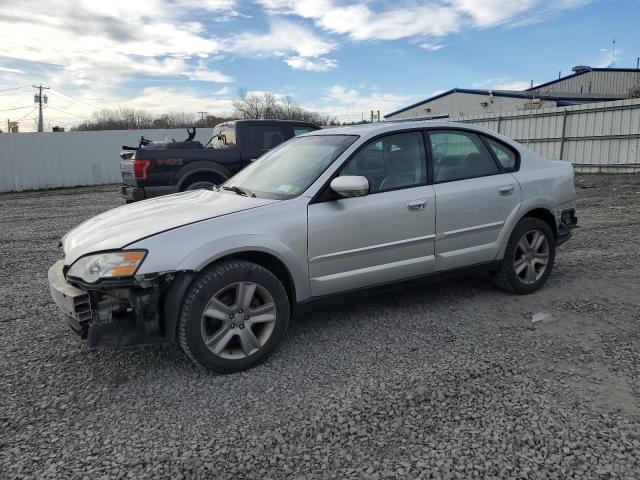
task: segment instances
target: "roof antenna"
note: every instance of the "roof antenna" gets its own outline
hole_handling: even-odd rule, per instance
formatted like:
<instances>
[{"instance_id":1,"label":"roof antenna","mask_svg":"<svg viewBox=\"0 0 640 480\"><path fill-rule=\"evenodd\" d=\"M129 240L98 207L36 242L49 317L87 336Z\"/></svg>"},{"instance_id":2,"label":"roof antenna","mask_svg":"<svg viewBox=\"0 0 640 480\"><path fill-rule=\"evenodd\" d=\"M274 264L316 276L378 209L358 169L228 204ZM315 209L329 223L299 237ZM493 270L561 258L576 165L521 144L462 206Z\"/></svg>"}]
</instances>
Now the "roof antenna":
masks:
<instances>
[{"instance_id":1,"label":"roof antenna","mask_svg":"<svg viewBox=\"0 0 640 480\"><path fill-rule=\"evenodd\" d=\"M616 68L616 63L615 61L616 57L615 48L616 44L616 40L614 37L612 44L612 53L611 62L608 67L609 68Z\"/></svg>"}]
</instances>

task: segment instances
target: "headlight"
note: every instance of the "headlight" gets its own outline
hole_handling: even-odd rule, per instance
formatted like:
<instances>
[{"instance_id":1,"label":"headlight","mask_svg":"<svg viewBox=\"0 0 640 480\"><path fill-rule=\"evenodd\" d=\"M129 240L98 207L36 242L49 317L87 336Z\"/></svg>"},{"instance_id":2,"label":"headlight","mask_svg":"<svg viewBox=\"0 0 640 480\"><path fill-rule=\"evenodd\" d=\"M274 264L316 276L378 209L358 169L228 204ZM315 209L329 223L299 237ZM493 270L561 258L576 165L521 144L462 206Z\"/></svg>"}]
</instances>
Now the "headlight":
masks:
<instances>
[{"instance_id":1,"label":"headlight","mask_svg":"<svg viewBox=\"0 0 640 480\"><path fill-rule=\"evenodd\" d=\"M130 277L134 275L146 255L146 251L123 251L121 252L112 252L86 256L79 259L72 265L67 274L68 277L73 277L78 278L87 283L93 283L104 278L115 278Z\"/></svg>"}]
</instances>

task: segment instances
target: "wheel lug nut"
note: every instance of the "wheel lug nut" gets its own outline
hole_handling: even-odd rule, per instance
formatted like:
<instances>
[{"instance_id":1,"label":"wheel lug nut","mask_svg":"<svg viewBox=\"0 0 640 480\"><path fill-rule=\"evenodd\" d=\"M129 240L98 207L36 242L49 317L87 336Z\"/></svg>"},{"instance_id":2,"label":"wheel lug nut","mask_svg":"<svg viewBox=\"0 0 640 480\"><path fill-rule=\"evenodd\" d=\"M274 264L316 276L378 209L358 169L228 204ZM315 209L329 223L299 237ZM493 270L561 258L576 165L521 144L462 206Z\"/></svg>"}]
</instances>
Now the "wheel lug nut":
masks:
<instances>
[{"instance_id":1,"label":"wheel lug nut","mask_svg":"<svg viewBox=\"0 0 640 480\"><path fill-rule=\"evenodd\" d=\"M244 318L244 320L249 320L249 316L247 315L245 315Z\"/></svg>"},{"instance_id":2,"label":"wheel lug nut","mask_svg":"<svg viewBox=\"0 0 640 480\"><path fill-rule=\"evenodd\" d=\"M233 323L231 323L230 328L233 329L235 328L235 324Z\"/></svg>"},{"instance_id":3,"label":"wheel lug nut","mask_svg":"<svg viewBox=\"0 0 640 480\"><path fill-rule=\"evenodd\" d=\"M239 327L239 329L244 329L244 324L240 324Z\"/></svg>"},{"instance_id":4,"label":"wheel lug nut","mask_svg":"<svg viewBox=\"0 0 640 480\"><path fill-rule=\"evenodd\" d=\"M229 317L231 319L235 318L234 317L234 314L230 314Z\"/></svg>"}]
</instances>

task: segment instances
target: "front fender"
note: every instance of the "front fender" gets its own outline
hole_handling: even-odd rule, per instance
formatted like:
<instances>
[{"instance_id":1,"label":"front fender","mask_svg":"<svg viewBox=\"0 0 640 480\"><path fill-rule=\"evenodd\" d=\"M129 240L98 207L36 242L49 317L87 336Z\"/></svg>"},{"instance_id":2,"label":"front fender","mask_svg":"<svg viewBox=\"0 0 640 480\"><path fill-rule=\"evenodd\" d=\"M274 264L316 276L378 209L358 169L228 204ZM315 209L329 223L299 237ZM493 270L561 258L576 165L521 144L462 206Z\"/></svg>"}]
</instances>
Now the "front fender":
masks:
<instances>
[{"instance_id":1,"label":"front fender","mask_svg":"<svg viewBox=\"0 0 640 480\"><path fill-rule=\"evenodd\" d=\"M289 271L295 286L297 302L310 297L308 277L306 266L299 261L299 257L290 246L281 241L274 238L259 235L243 234L217 239L203 245L191 253L181 261L175 270L199 271L219 259L242 252L259 252L269 254L281 261Z\"/></svg>"}]
</instances>

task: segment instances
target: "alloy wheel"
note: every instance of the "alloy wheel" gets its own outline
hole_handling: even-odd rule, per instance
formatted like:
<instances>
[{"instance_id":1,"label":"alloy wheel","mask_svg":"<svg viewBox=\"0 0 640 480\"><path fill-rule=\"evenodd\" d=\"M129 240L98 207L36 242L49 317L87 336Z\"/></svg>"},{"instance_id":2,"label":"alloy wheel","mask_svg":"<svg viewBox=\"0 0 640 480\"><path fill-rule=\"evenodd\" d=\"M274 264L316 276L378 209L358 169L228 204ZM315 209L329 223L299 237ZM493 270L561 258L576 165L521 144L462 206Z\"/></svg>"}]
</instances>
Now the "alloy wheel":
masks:
<instances>
[{"instance_id":1,"label":"alloy wheel","mask_svg":"<svg viewBox=\"0 0 640 480\"><path fill-rule=\"evenodd\" d=\"M515 249L514 267L515 273L521 282L528 285L532 284L539 280L544 274L547 268L549 261L549 241L545 234L539 230L531 230L521 237Z\"/></svg>"},{"instance_id":2,"label":"alloy wheel","mask_svg":"<svg viewBox=\"0 0 640 480\"><path fill-rule=\"evenodd\" d=\"M239 359L247 357L253 354L263 347L270 337L276 324L276 308L274 299L264 287L252 282L237 282L224 287L212 296L203 312L201 322L201 329L202 337L208 349L217 356L228 359Z\"/></svg>"}]
</instances>

